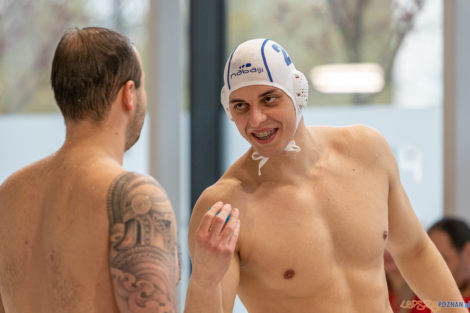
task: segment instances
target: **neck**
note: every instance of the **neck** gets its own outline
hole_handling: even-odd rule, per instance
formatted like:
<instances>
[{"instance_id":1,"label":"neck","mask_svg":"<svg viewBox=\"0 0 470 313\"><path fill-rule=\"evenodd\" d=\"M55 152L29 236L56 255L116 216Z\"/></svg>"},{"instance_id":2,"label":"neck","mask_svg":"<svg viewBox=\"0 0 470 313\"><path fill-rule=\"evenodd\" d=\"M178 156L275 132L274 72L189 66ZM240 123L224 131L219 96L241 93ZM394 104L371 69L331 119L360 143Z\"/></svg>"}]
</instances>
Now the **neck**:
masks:
<instances>
[{"instance_id":1,"label":"neck","mask_svg":"<svg viewBox=\"0 0 470 313\"><path fill-rule=\"evenodd\" d=\"M283 179L289 180L290 178L309 175L310 171L314 164L318 159L317 143L314 135L307 129L302 120L299 124L293 140L295 140L296 145L300 147L302 151L284 151L278 155L270 157L266 164L262 167L260 176L257 175L258 169L259 160L252 160L251 155L255 151L251 148L247 156L249 158L248 162L250 162L249 171L258 176L258 179L262 181L279 181Z\"/></svg>"},{"instance_id":2,"label":"neck","mask_svg":"<svg viewBox=\"0 0 470 313\"><path fill-rule=\"evenodd\" d=\"M125 127L116 127L112 125L106 120L98 122L94 122L90 120L83 120L75 122L66 121L66 136L64 144L59 151L66 152L74 151L74 153L80 153L95 154L110 158L122 165L124 153L125 141Z\"/></svg>"}]
</instances>

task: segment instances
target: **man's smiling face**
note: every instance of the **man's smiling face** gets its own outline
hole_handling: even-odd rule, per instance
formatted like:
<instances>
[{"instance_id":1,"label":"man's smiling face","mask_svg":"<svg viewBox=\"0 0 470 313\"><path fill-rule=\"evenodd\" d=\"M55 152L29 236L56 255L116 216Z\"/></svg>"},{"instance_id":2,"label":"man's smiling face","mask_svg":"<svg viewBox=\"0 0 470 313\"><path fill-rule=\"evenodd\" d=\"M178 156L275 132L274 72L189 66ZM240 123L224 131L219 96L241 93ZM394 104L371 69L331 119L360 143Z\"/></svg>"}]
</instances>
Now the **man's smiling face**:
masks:
<instances>
[{"instance_id":1,"label":"man's smiling face","mask_svg":"<svg viewBox=\"0 0 470 313\"><path fill-rule=\"evenodd\" d=\"M253 149L263 156L268 157L279 155L293 138L296 130L296 119L294 105L290 97L280 89L271 86L263 85L253 85L240 88L232 92L229 99L232 118L236 125L241 135L252 145Z\"/></svg>"}]
</instances>

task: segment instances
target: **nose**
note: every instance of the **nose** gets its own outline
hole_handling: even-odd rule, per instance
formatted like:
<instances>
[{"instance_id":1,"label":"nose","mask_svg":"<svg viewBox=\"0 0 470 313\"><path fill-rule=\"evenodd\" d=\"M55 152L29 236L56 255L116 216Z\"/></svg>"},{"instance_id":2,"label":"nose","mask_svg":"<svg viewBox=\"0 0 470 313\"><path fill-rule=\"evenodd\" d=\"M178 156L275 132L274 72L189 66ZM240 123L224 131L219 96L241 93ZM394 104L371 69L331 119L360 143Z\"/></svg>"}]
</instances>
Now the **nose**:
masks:
<instances>
[{"instance_id":1,"label":"nose","mask_svg":"<svg viewBox=\"0 0 470 313\"><path fill-rule=\"evenodd\" d=\"M266 120L266 115L264 111L261 107L257 105L253 105L251 108L250 113L250 122L251 126L256 127Z\"/></svg>"}]
</instances>

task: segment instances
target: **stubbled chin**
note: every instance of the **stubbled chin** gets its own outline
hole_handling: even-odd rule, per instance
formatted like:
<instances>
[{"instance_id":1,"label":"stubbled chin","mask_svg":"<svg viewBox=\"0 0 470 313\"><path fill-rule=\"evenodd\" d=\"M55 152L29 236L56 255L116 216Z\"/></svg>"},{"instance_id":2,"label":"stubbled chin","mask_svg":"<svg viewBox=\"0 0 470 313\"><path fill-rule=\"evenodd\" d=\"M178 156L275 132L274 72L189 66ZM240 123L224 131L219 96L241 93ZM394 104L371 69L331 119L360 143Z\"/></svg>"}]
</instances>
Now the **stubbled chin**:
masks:
<instances>
[{"instance_id":1,"label":"stubbled chin","mask_svg":"<svg viewBox=\"0 0 470 313\"><path fill-rule=\"evenodd\" d=\"M253 152L257 152L262 156L271 158L274 157L281 155L284 151L284 148L278 147L263 148L261 145L261 147L258 145L252 145Z\"/></svg>"}]
</instances>

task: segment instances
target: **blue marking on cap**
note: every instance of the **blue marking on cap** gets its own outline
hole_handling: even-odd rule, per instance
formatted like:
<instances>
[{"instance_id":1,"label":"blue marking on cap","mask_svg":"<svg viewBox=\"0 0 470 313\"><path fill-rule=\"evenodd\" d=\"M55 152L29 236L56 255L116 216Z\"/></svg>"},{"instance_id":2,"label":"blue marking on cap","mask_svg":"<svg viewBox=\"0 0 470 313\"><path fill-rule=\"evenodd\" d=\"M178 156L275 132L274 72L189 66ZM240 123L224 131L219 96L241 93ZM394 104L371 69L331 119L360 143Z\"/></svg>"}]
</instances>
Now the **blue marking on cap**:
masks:
<instances>
[{"instance_id":1,"label":"blue marking on cap","mask_svg":"<svg viewBox=\"0 0 470 313\"><path fill-rule=\"evenodd\" d=\"M271 39L265 39L265 40L262 45L261 50L261 52L264 64L268 74L270 81L271 82L273 82L270 72L270 71L267 64L264 52L264 50L265 44Z\"/></svg>"},{"instance_id":2,"label":"blue marking on cap","mask_svg":"<svg viewBox=\"0 0 470 313\"><path fill-rule=\"evenodd\" d=\"M231 61L234 53L238 47L238 45L232 52L229 60L227 72L227 80L228 88L230 91L230 71Z\"/></svg>"}]
</instances>

